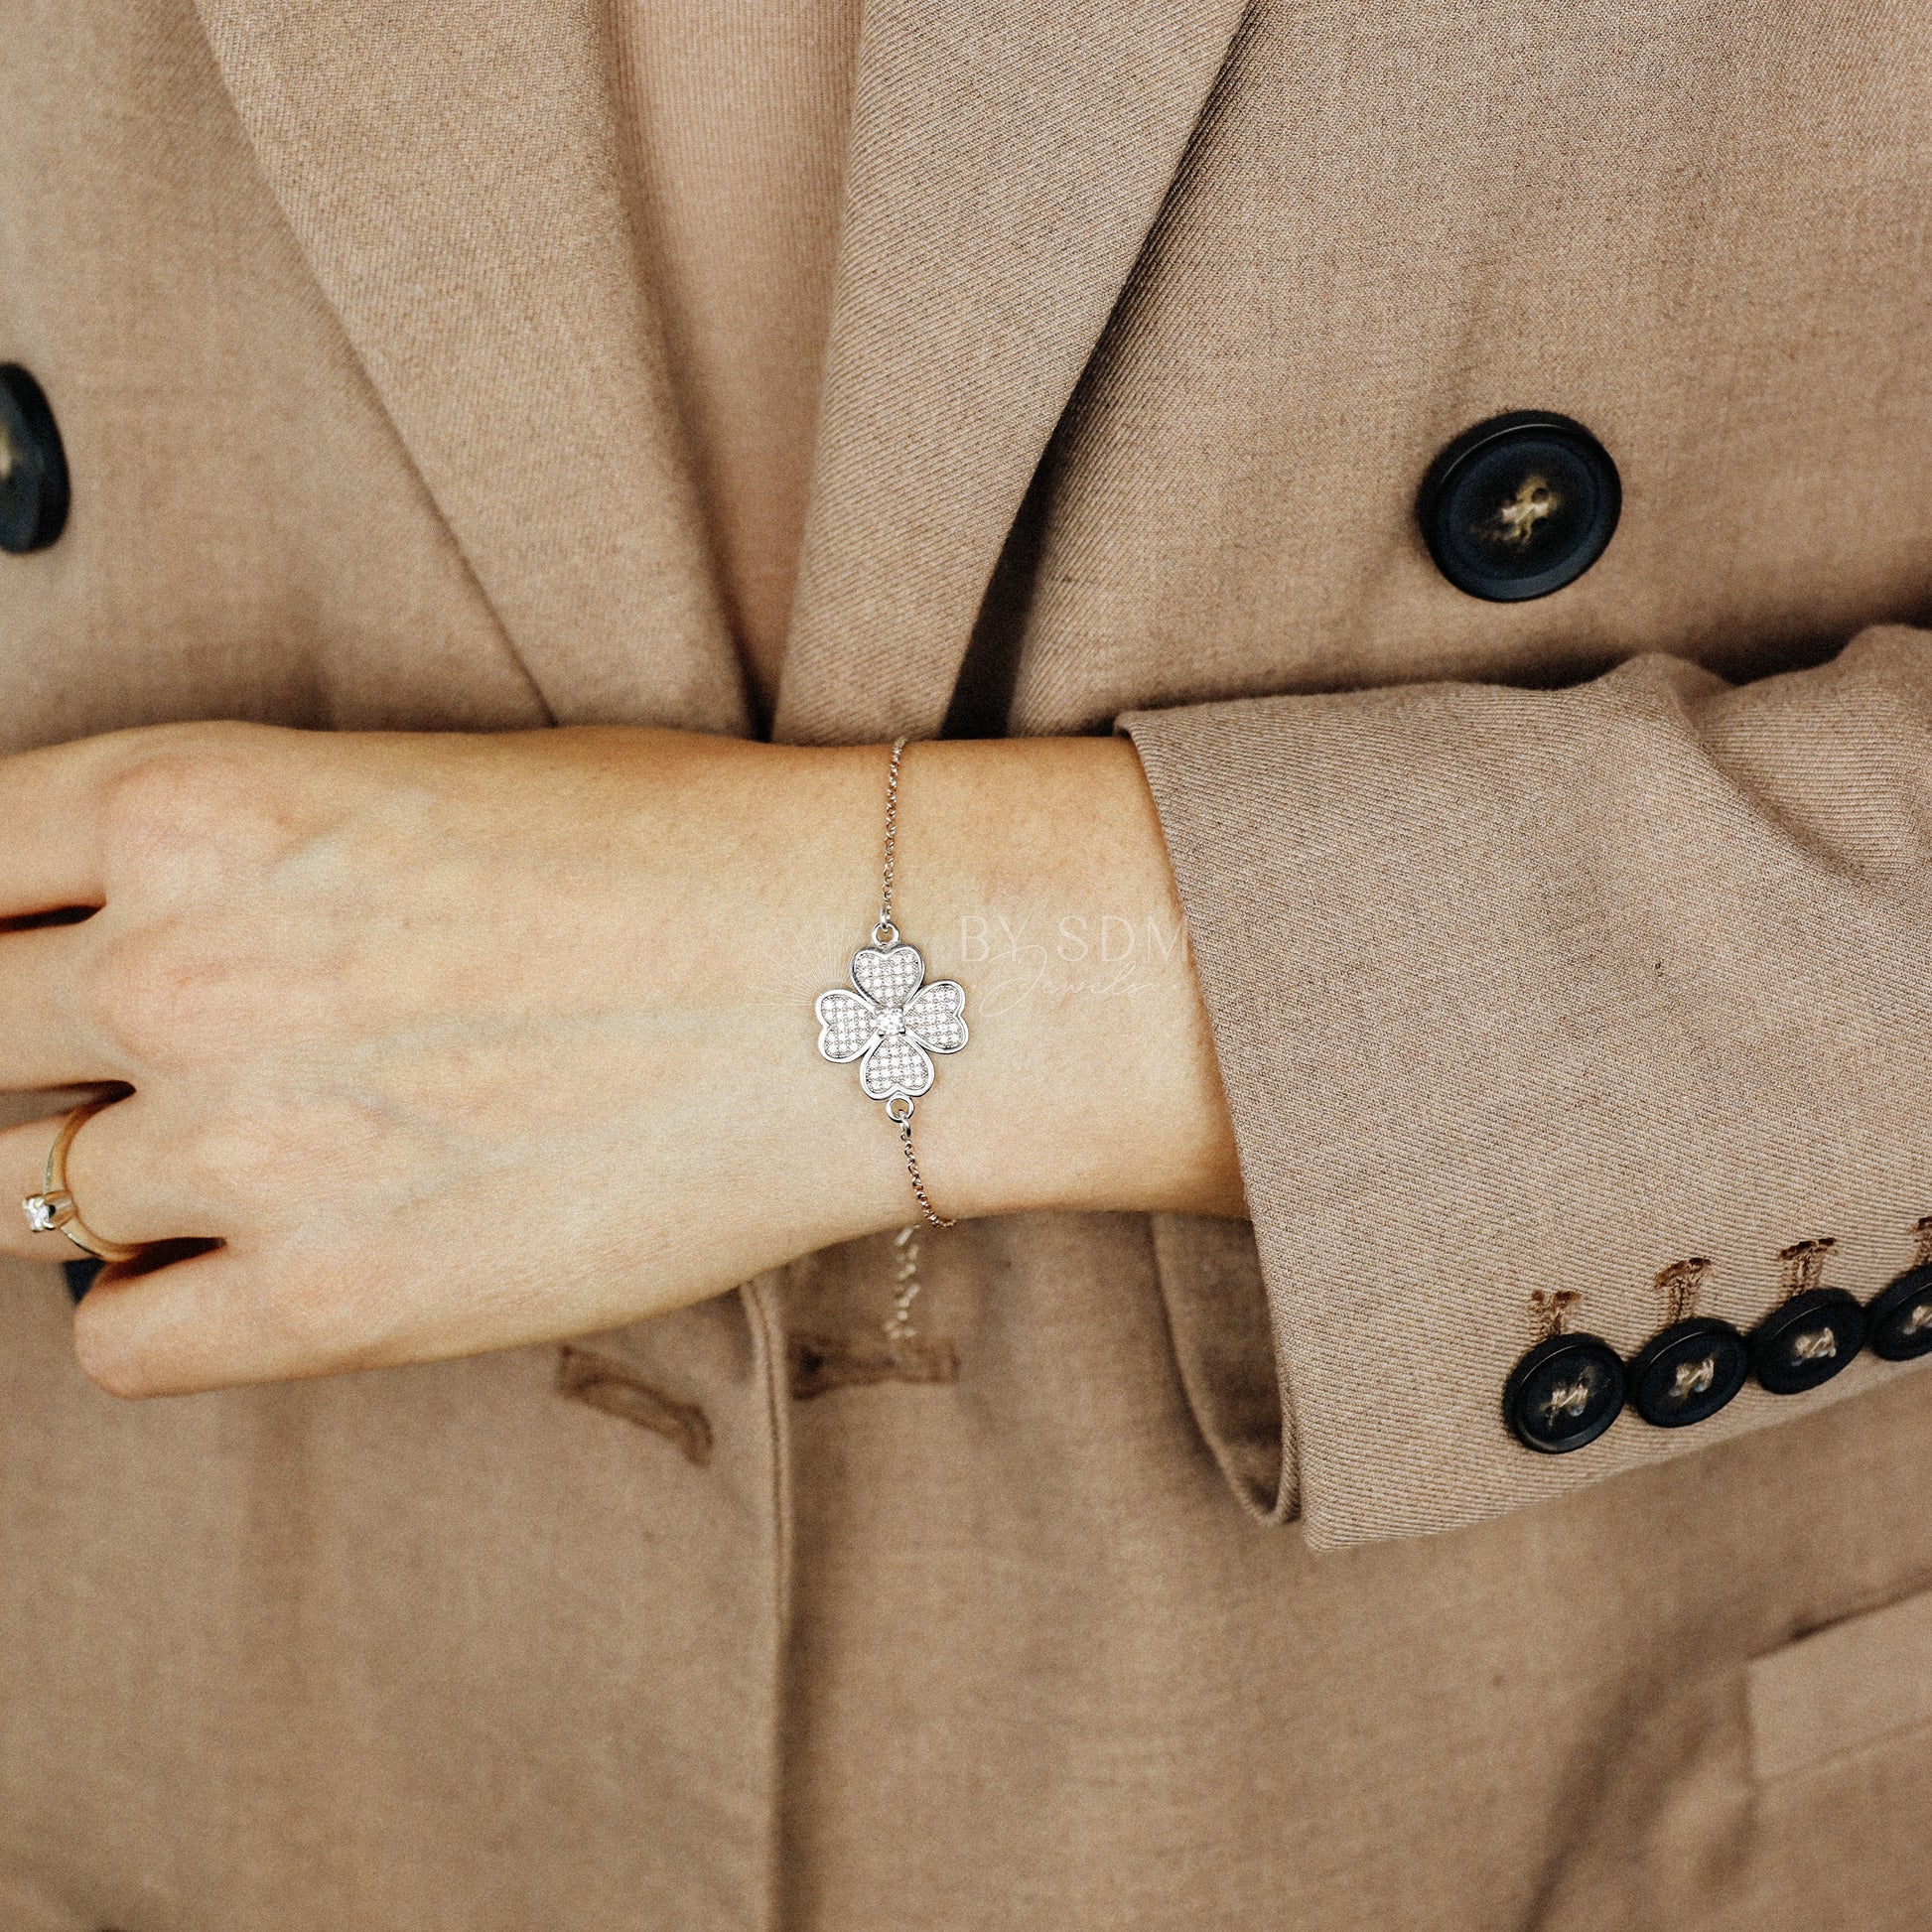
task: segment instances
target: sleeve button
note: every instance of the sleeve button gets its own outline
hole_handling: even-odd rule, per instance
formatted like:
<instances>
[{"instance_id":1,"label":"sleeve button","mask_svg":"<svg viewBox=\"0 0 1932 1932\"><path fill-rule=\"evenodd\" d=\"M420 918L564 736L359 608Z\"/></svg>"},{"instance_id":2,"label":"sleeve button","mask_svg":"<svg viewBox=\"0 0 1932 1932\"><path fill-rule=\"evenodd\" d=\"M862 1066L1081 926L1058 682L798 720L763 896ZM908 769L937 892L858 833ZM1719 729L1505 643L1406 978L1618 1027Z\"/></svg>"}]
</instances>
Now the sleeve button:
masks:
<instances>
[{"instance_id":1,"label":"sleeve button","mask_svg":"<svg viewBox=\"0 0 1932 1932\"><path fill-rule=\"evenodd\" d=\"M1631 1405L1646 1423L1662 1428L1686 1427L1709 1419L1731 1401L1748 1377L1751 1356L1744 1338L1732 1324L1717 1318L1698 1317L1679 1321L1654 1336L1629 1364L1628 1379Z\"/></svg>"},{"instance_id":2,"label":"sleeve button","mask_svg":"<svg viewBox=\"0 0 1932 1932\"><path fill-rule=\"evenodd\" d=\"M1620 1413L1624 1399L1624 1368L1615 1351L1599 1338L1586 1334L1558 1334L1536 1344L1517 1363L1506 1383L1503 1402L1504 1421L1522 1445L1540 1453L1558 1454L1580 1449L1603 1435Z\"/></svg>"},{"instance_id":3,"label":"sleeve button","mask_svg":"<svg viewBox=\"0 0 1932 1932\"><path fill-rule=\"evenodd\" d=\"M1862 1349L1865 1335L1865 1313L1854 1296L1840 1289L1823 1287L1800 1293L1773 1309L1756 1326L1749 1338L1752 1371L1761 1386L1774 1395L1798 1394L1814 1389L1841 1372Z\"/></svg>"},{"instance_id":4,"label":"sleeve button","mask_svg":"<svg viewBox=\"0 0 1932 1932\"><path fill-rule=\"evenodd\" d=\"M1932 1264L1918 1266L1897 1277L1872 1300L1866 1311L1869 1345L1875 1354L1888 1361L1910 1361L1932 1350Z\"/></svg>"}]
</instances>

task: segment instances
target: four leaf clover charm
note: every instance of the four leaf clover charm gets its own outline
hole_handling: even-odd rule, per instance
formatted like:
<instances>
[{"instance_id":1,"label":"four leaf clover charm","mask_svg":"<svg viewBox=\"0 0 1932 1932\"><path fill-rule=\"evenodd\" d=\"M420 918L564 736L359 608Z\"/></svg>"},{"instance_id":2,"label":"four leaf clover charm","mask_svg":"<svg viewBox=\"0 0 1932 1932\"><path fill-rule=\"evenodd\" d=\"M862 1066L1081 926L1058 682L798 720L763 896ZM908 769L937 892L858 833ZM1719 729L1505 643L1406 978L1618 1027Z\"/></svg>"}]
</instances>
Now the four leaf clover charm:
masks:
<instances>
[{"instance_id":1,"label":"four leaf clover charm","mask_svg":"<svg viewBox=\"0 0 1932 1932\"><path fill-rule=\"evenodd\" d=\"M910 1112L909 1102L929 1091L936 1073L930 1054L958 1052L967 1042L964 990L956 981L942 980L924 986L924 962L916 947L897 941L896 934L885 944L869 944L854 954L849 968L854 990L836 988L819 995L814 1008L820 1024L819 1051L830 1062L860 1061L861 1087L870 1098L886 1101L896 1120Z\"/></svg>"}]
</instances>

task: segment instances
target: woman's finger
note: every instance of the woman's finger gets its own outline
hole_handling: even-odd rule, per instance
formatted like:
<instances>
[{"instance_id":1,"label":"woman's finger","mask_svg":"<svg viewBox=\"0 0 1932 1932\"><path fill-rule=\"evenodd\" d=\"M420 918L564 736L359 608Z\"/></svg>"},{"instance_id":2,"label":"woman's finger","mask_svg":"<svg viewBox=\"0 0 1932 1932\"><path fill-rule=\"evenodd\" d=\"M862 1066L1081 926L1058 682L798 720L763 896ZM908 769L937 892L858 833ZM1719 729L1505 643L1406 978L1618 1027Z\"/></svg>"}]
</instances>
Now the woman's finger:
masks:
<instances>
[{"instance_id":1,"label":"woman's finger","mask_svg":"<svg viewBox=\"0 0 1932 1932\"><path fill-rule=\"evenodd\" d=\"M67 1189L86 1230L107 1242L130 1245L175 1238L212 1237L213 1208L184 1182L180 1172L149 1134L150 1111L137 1095L109 1106L83 1123L69 1149L66 1165ZM49 1154L67 1116L63 1113L0 1132L0 1253L35 1261L58 1262L75 1259L82 1251L61 1231L36 1232L31 1226L23 1202L43 1192Z\"/></svg>"},{"instance_id":2,"label":"woman's finger","mask_svg":"<svg viewBox=\"0 0 1932 1932\"><path fill-rule=\"evenodd\" d=\"M128 733L0 757L0 826L6 829L0 845L0 918L27 916L70 906L100 904L103 895L102 801L109 778L129 762Z\"/></svg>"},{"instance_id":3,"label":"woman's finger","mask_svg":"<svg viewBox=\"0 0 1932 1932\"><path fill-rule=\"evenodd\" d=\"M134 1267L104 1270L74 1312L75 1351L83 1372L109 1393L129 1398L196 1392L211 1388L323 1371L260 1307L260 1270L226 1247L189 1255L147 1274Z\"/></svg>"},{"instance_id":4,"label":"woman's finger","mask_svg":"<svg viewBox=\"0 0 1932 1932\"><path fill-rule=\"evenodd\" d=\"M83 1025L76 1011L78 989L85 984L84 964L94 941L85 924L49 926L0 934L0 1090L17 1092L113 1082L126 1079L129 1069L117 1063L97 1029Z\"/></svg>"}]
</instances>

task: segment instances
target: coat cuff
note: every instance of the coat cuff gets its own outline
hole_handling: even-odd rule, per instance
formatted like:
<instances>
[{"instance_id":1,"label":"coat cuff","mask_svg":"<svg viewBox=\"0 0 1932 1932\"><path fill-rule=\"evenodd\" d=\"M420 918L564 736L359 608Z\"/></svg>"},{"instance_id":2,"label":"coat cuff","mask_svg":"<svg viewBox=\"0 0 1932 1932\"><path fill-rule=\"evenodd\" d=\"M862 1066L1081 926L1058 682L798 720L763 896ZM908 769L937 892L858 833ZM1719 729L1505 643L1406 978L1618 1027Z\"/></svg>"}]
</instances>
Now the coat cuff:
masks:
<instances>
[{"instance_id":1,"label":"coat cuff","mask_svg":"<svg viewBox=\"0 0 1932 1932\"><path fill-rule=\"evenodd\" d=\"M1231 701L1126 714L1169 846L1236 1133L1284 1410L1281 1497L1297 1494L1309 1542L1324 1548L1454 1528L1836 1399L1898 1371L1865 1356L1813 1395L1779 1399L1754 1386L1694 1429L1653 1429L1628 1412L1587 1450L1532 1454L1504 1427L1501 1396L1512 1365L1535 1338L1538 1294L1576 1295L1570 1327L1601 1335L1626 1360L1667 1321L1657 1280L1676 1261L1711 1258L1701 1311L1748 1328L1778 1300L1779 1252L1809 1237L1832 1239L1832 1281L1864 1299L1910 1261L1912 1218L1925 1212L1922 1124L1932 1117L1932 1057L1919 1052L1932 911L1923 884L1928 641L1892 631L1820 671L1736 692L1679 660L1639 659L1594 685L1558 693L1457 685ZM1837 729L1871 782L1850 805L1818 773L1819 734ZM1215 1371L1197 1324L1188 1351L1196 1378ZM1264 1507L1249 1447L1244 1499Z\"/></svg>"}]
</instances>

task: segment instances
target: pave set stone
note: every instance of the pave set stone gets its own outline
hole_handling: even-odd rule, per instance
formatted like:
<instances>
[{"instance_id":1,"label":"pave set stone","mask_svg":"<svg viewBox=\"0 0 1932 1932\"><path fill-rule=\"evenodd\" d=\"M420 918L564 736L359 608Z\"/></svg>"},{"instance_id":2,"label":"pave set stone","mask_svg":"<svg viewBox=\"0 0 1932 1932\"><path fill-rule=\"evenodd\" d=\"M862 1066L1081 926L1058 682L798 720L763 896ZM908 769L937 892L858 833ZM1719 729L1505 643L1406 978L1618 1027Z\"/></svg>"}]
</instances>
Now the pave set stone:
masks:
<instances>
[{"instance_id":1,"label":"pave set stone","mask_svg":"<svg viewBox=\"0 0 1932 1932\"><path fill-rule=\"evenodd\" d=\"M924 986L924 962L917 949L907 943L862 947L852 958L850 972L854 990L834 988L819 996L815 1009L821 1029L818 1044L821 1055L837 1064L860 1060L861 1088L874 1100L914 1099L930 1089L935 1071L930 1054L957 1052L967 1042L963 988L955 981L940 981Z\"/></svg>"}]
</instances>

